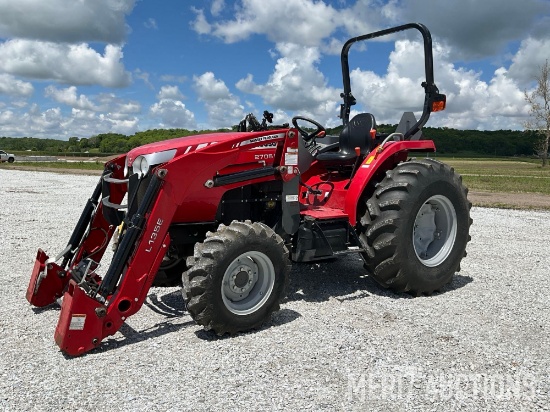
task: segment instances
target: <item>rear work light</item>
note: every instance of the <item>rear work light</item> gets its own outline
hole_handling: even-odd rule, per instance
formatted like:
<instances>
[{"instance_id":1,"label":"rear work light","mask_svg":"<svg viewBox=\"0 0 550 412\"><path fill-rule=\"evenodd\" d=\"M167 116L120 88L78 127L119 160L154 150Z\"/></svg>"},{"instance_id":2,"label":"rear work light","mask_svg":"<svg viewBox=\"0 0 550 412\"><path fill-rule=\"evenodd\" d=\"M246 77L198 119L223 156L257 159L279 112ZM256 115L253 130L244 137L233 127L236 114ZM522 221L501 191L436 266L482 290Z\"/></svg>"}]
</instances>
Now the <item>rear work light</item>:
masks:
<instances>
[{"instance_id":1,"label":"rear work light","mask_svg":"<svg viewBox=\"0 0 550 412\"><path fill-rule=\"evenodd\" d=\"M446 104L446 95L442 94L437 94L431 101L431 112L436 112L445 110Z\"/></svg>"}]
</instances>

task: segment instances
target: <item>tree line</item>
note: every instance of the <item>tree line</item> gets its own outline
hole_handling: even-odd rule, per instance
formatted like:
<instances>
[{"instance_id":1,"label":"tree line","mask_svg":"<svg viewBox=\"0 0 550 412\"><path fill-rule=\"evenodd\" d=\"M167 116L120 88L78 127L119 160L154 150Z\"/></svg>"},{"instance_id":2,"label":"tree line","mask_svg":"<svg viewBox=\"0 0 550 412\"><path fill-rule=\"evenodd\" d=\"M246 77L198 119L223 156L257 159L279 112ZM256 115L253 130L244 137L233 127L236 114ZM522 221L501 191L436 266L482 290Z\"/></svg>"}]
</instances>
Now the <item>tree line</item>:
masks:
<instances>
[{"instance_id":1,"label":"tree line","mask_svg":"<svg viewBox=\"0 0 550 412\"><path fill-rule=\"evenodd\" d=\"M429 139L434 141L438 153L441 154L463 156L499 156L507 157L512 156L530 156L537 155L535 147L538 141L538 137L535 132L531 131L507 130L485 131L475 130L461 130L444 127L437 128L425 127L422 130L425 139ZM382 124L378 126L377 130L381 132L388 133L395 131L397 125L388 125ZM338 128L327 130L327 134L338 134L342 126Z\"/></svg>"},{"instance_id":2,"label":"tree line","mask_svg":"<svg viewBox=\"0 0 550 412\"><path fill-rule=\"evenodd\" d=\"M53 139L45 139L29 137L16 138L8 137L0 137L0 149L8 151L34 151L46 153L83 153L87 152L104 154L123 153L142 145L172 138L226 130L205 130L201 131L182 129L152 129L128 136L123 134L113 133L100 134L87 138L70 137L68 141ZM490 131L468 130L460 130L449 128L437 128L423 127L424 138L431 139L435 142L438 153L452 155L505 156L530 156L537 155L537 137L535 132L529 131L505 130ZM396 125L379 125L378 130L382 132L390 132L396 129ZM342 127L338 127L333 129L327 129L327 134L337 135Z\"/></svg>"}]
</instances>

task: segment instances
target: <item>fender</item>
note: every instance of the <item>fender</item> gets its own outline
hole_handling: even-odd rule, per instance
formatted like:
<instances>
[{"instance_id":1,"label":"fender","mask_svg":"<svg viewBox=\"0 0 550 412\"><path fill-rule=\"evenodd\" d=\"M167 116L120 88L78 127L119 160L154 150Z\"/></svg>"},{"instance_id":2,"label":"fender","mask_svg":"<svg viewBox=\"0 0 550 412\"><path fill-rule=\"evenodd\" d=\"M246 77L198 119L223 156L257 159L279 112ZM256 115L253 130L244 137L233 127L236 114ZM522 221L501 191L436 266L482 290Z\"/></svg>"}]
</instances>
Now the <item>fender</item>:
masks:
<instances>
[{"instance_id":1,"label":"fender","mask_svg":"<svg viewBox=\"0 0 550 412\"><path fill-rule=\"evenodd\" d=\"M384 172L392 168L396 163L406 160L409 151L431 152L435 152L435 146L433 141L429 140L420 140L416 141L410 141L388 142L383 146L379 146L370 152L362 163L353 177L345 198L344 212L349 216L349 221L351 226L355 226L357 217L357 206L364 191L368 183L374 181L372 179L375 174L381 170Z\"/></svg>"}]
</instances>

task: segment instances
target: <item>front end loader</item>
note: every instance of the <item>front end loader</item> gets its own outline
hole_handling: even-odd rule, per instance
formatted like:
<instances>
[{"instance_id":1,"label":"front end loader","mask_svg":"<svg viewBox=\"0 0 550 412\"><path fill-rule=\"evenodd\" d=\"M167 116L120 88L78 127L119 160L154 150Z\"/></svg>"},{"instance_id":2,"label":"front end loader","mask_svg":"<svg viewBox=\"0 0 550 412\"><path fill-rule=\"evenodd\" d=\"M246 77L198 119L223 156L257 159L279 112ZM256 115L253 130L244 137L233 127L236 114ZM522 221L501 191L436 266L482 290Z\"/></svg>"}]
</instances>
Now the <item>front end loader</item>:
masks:
<instances>
[{"instance_id":1,"label":"front end loader","mask_svg":"<svg viewBox=\"0 0 550 412\"><path fill-rule=\"evenodd\" d=\"M152 285L180 285L187 310L197 323L221 336L258 328L278 308L288 283L291 262L314 262L352 253L360 255L369 274L383 287L416 295L433 293L449 282L459 266L469 240L470 203L460 177L449 166L429 158L410 160L410 155L436 151L433 141L424 139L421 130L432 112L445 109L446 99L434 84L431 35L424 25L413 23L349 39L341 53L344 90L340 115L344 126L339 136L329 137L320 123L302 116L293 117L291 125L271 126L272 115L266 110L262 124L251 114L239 126L237 131L184 137L141 146L106 163L105 168L64 250L52 259L39 248L26 296L29 303L40 308L61 301L61 310L54 338L62 351L74 357L98 347L107 336L115 334L128 317L139 311ZM419 120L407 112L394 133L378 133L374 115L360 112L350 119L351 108L355 103L350 84L348 53L354 43L410 29L419 30L424 42L425 59L424 106ZM97 272L109 244L116 250L104 274Z\"/></svg>"}]
</instances>

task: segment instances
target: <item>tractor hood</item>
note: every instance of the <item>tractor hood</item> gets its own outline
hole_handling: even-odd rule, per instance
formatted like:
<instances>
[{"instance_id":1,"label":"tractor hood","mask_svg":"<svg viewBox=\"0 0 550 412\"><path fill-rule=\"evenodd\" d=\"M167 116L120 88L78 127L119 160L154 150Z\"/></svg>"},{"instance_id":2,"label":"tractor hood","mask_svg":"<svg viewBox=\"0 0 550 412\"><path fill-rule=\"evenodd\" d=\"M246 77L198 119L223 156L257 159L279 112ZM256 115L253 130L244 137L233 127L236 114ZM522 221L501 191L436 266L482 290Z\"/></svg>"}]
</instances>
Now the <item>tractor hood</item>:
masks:
<instances>
[{"instance_id":1,"label":"tractor hood","mask_svg":"<svg viewBox=\"0 0 550 412\"><path fill-rule=\"evenodd\" d=\"M148 144L135 148L128 152L126 162L127 167L131 166L136 158L140 156L155 155L156 158L161 159L157 164L162 163L180 155L204 148L212 144L234 140L239 140L250 136L251 132L225 132L221 133L212 133L189 136L171 139Z\"/></svg>"}]
</instances>

